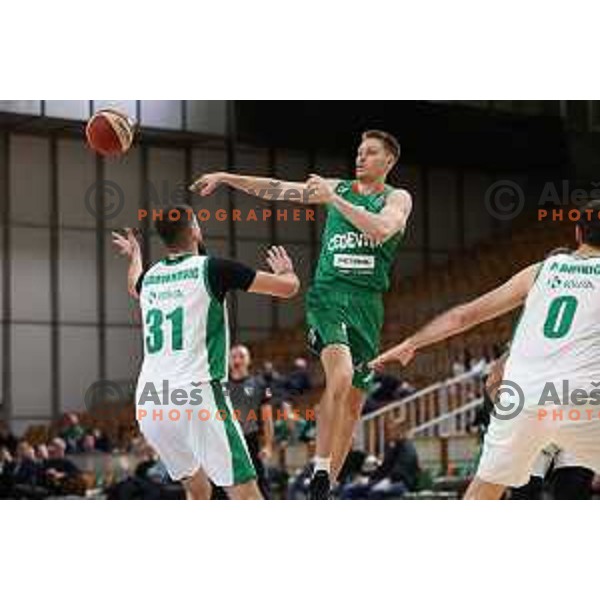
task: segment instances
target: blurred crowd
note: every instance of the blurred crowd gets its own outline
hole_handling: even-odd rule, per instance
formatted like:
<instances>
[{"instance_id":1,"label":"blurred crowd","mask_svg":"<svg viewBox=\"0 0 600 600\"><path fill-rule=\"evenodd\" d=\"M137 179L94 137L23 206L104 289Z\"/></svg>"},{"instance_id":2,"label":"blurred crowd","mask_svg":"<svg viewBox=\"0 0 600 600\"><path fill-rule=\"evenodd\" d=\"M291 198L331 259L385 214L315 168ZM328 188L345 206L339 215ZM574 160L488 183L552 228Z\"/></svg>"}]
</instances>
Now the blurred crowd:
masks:
<instances>
[{"instance_id":1,"label":"blurred crowd","mask_svg":"<svg viewBox=\"0 0 600 600\"><path fill-rule=\"evenodd\" d=\"M94 419L87 413L66 413L56 422L44 427L32 427L20 437L15 436L5 423L0 422L0 498L37 499L74 496L105 497L111 499L184 499L184 491L178 483L172 481L158 457L141 436L136 424L133 405L117 421ZM304 497L312 466L316 437L316 420L306 416L314 413L321 389L313 380L307 359L296 357L286 371L276 369L272 362L266 362L254 371L250 351L240 343L230 350L230 397L234 408L242 412L242 430L258 475L259 486L266 498L300 499ZM352 451L343 468L335 495L341 499L398 498L418 489L420 473L417 454L404 420L397 418L386 423L386 446L380 459L359 451ZM364 408L365 413L380 409L390 403L415 393L416 389L408 382L389 374L376 374ZM223 492L215 487L213 498L224 498ZM246 418L252 410L259 418ZM260 412L266 405L271 409L268 413Z\"/></svg>"},{"instance_id":2,"label":"blurred crowd","mask_svg":"<svg viewBox=\"0 0 600 600\"><path fill-rule=\"evenodd\" d=\"M87 413L66 412L57 422L31 427L21 436L16 436L5 422L0 421L0 498L39 499L96 494L113 499L133 499L184 498L181 485L171 481L160 460L140 435L135 421L133 405L111 418L95 419ZM270 434L265 440L265 425L259 417L242 423L247 442L255 451L253 455L265 495L282 495L281 489L287 482L285 456L288 446L298 443L310 446L315 438L315 423L293 414L292 410L314 388L307 360L301 357L295 359L286 373L278 371L270 361L254 374L250 373L250 354L246 347L237 346L232 350L232 392L237 383L242 391L236 398L238 409L246 410L268 404L275 409L269 428ZM243 348L241 364L233 354ZM282 413L286 413L286 418L277 418ZM215 497L219 497L219 491L215 489Z\"/></svg>"}]
</instances>

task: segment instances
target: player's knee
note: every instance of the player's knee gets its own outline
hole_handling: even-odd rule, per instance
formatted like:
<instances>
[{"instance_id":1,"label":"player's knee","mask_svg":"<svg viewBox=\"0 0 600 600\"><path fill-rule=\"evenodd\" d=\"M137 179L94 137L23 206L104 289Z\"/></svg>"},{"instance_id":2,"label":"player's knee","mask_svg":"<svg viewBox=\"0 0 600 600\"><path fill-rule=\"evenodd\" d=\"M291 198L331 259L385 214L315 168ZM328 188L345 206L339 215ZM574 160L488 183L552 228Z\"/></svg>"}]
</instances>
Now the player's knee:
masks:
<instances>
[{"instance_id":1,"label":"player's knee","mask_svg":"<svg viewBox=\"0 0 600 600\"><path fill-rule=\"evenodd\" d=\"M186 493L186 498L189 500L210 500L211 494L210 489L203 486L184 486Z\"/></svg>"},{"instance_id":2,"label":"player's knee","mask_svg":"<svg viewBox=\"0 0 600 600\"><path fill-rule=\"evenodd\" d=\"M327 379L327 388L336 395L341 394L345 394L349 392L352 385L353 371L351 367L345 366L341 366L333 372Z\"/></svg>"},{"instance_id":3,"label":"player's knee","mask_svg":"<svg viewBox=\"0 0 600 600\"><path fill-rule=\"evenodd\" d=\"M197 475L182 482L186 493L186 498L192 500L210 500L212 489L210 483L202 476Z\"/></svg>"}]
</instances>

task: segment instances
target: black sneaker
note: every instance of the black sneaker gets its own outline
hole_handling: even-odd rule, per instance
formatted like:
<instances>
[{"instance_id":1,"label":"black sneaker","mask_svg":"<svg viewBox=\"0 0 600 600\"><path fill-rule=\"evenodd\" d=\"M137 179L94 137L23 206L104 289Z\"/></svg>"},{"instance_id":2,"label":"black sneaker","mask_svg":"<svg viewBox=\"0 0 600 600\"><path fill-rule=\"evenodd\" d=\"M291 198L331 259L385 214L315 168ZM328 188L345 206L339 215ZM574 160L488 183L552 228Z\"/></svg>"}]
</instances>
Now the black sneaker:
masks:
<instances>
[{"instance_id":1,"label":"black sneaker","mask_svg":"<svg viewBox=\"0 0 600 600\"><path fill-rule=\"evenodd\" d=\"M314 473L309 486L309 500L329 500L331 489L329 476L327 472L323 470L319 470Z\"/></svg>"}]
</instances>

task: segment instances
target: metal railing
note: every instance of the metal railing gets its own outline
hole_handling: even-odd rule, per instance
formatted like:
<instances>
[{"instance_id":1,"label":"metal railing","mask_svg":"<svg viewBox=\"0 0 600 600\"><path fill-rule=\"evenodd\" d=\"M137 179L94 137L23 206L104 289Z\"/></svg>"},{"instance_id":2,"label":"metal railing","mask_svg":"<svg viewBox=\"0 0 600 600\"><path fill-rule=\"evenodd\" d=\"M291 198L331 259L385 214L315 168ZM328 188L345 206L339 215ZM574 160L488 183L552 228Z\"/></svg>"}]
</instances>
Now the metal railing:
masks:
<instances>
[{"instance_id":1,"label":"metal railing","mask_svg":"<svg viewBox=\"0 0 600 600\"><path fill-rule=\"evenodd\" d=\"M381 456L385 448L386 438L386 421L398 419L402 417L406 419L411 435L421 437L431 437L461 435L468 433L468 425L473 419L477 405L483 401L483 379L487 369L475 368L469 372L429 386L407 397L394 402L364 416L360 421L357 439L357 446L368 453Z\"/></svg>"}]
</instances>

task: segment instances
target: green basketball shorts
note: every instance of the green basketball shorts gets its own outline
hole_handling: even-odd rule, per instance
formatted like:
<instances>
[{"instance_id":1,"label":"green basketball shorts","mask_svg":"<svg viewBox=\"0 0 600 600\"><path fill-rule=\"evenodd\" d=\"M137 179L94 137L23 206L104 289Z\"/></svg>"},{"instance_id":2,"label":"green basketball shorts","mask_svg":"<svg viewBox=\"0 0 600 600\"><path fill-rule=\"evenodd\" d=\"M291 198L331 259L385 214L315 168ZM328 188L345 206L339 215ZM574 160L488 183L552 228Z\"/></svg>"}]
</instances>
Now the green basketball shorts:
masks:
<instances>
[{"instance_id":1,"label":"green basketball shorts","mask_svg":"<svg viewBox=\"0 0 600 600\"><path fill-rule=\"evenodd\" d=\"M353 386L360 389L369 390L374 373L367 366L368 362L377 356L379 351L380 337L384 317L383 296L380 292L371 292L358 289L333 289L329 287L312 286L308 291L306 298L306 312L308 347L318 357L326 346L334 344L343 344L349 347L354 367Z\"/></svg>"}]
</instances>

